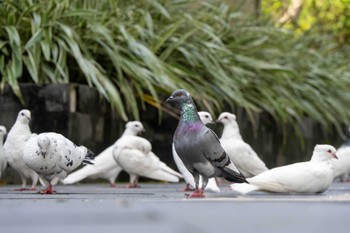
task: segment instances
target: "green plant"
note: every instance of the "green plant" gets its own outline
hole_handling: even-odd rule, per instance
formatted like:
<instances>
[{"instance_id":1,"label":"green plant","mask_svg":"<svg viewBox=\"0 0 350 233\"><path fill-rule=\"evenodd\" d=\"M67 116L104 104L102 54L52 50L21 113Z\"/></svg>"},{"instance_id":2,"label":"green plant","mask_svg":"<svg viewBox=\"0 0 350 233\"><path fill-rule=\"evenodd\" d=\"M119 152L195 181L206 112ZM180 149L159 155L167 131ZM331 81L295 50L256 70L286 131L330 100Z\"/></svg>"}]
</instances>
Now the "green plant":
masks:
<instances>
[{"instance_id":1,"label":"green plant","mask_svg":"<svg viewBox=\"0 0 350 233\"><path fill-rule=\"evenodd\" d=\"M78 82L94 86L119 114L125 121L130 114L134 119L139 119L139 111L146 108L146 103L156 107L161 111L170 111L161 99L177 88L185 88L193 95L199 106L213 112L218 112L225 108L243 107L253 122L255 112L267 111L275 120L283 125L290 123L297 128L303 116L307 116L319 121L325 126L335 125L340 132L341 123L349 123L350 112L345 111L343 106L349 106L350 71L346 57L345 49L339 50L330 37L310 33L296 36L293 32L275 26L267 20L252 17L223 3L211 3L204 1L176 0L171 1L161 0L130 1L106 0L95 1L81 0L40 0L15 1L5 0L0 5L0 72L2 76L1 87L8 83L20 98L19 81L31 81L40 84Z\"/></svg>"}]
</instances>

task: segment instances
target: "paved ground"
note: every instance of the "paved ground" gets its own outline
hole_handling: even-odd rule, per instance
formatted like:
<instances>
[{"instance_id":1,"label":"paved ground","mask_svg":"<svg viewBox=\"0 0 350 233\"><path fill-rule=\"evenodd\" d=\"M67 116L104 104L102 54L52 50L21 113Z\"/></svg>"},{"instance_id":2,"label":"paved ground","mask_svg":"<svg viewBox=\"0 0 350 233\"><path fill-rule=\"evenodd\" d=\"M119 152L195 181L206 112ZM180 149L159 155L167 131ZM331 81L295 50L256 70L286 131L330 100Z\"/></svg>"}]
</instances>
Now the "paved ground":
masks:
<instances>
[{"instance_id":1,"label":"paved ground","mask_svg":"<svg viewBox=\"0 0 350 233\"><path fill-rule=\"evenodd\" d=\"M251 232L257 233L284 232L308 232L326 233L350 232L350 184L334 183L328 191L319 195L280 195L258 192L245 196L238 195L229 190L227 186L223 186L221 193L207 193L207 198L194 200L185 198L183 193L176 191L182 188L183 184L142 184L142 188L138 189L111 188L104 184L89 184L73 186L57 186L58 195L41 195L31 191L24 192L12 191L18 186L0 186L0 233L6 233L19 232L23 231L30 232L46 231L51 233L60 232L91 232L95 233L116 232L160 232L173 233L240 232L244 233Z\"/></svg>"}]
</instances>

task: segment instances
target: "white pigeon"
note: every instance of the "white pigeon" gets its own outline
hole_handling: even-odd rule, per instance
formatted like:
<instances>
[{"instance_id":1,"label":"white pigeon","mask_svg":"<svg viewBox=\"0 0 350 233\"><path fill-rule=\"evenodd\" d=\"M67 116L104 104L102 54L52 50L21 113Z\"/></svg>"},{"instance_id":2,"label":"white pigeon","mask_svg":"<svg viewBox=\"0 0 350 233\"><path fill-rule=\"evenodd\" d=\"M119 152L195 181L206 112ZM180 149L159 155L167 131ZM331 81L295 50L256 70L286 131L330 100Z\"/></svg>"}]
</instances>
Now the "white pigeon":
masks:
<instances>
[{"instance_id":1,"label":"white pigeon","mask_svg":"<svg viewBox=\"0 0 350 233\"><path fill-rule=\"evenodd\" d=\"M169 167L158 158L152 151L152 147L150 142L144 138L137 136L124 136L116 143L114 148L113 153L114 158L121 167L128 173L130 177L130 181L126 188L132 188L139 187L138 182L139 176L143 176L149 178L157 180L172 182L179 182L179 178L183 178L181 174L175 171Z\"/></svg>"},{"instance_id":2,"label":"white pigeon","mask_svg":"<svg viewBox=\"0 0 350 233\"><path fill-rule=\"evenodd\" d=\"M94 165L90 166L86 166L70 174L63 180L63 184L73 184L87 178L97 179L98 178L107 179L112 187L116 187L115 181L122 169L119 165L115 160L113 156L113 151L114 145L111 145L94 158ZM136 136L140 133L145 131L143 126L141 122L137 121L131 121L126 124L125 129L121 137L128 135L132 135Z\"/></svg>"},{"instance_id":3,"label":"white pigeon","mask_svg":"<svg viewBox=\"0 0 350 233\"><path fill-rule=\"evenodd\" d=\"M55 193L52 188L53 184L57 183L58 180L65 178L67 174L79 166L83 163L88 164L93 164L94 155L90 150L83 146L77 146L71 141L60 134L51 132L44 133L31 137L27 142L24 148L23 158L26 165L37 172L45 181L49 183L47 188L39 192L42 194L51 194Z\"/></svg>"},{"instance_id":4,"label":"white pigeon","mask_svg":"<svg viewBox=\"0 0 350 233\"><path fill-rule=\"evenodd\" d=\"M316 145L314 149L312 157L310 161L296 163L271 169L251 178L246 179L250 184L232 184L231 188L235 191L245 194L254 191L258 190L271 192L284 193L321 193L327 190L332 183L334 176L334 164L336 156L336 149L330 145Z\"/></svg>"},{"instance_id":5,"label":"white pigeon","mask_svg":"<svg viewBox=\"0 0 350 233\"><path fill-rule=\"evenodd\" d=\"M172 144L172 152L175 163L178 169L183 176L186 183L186 187L181 191L189 191L191 190L190 186L195 187L195 183L194 179L192 175L187 169L182 161L179 157L174 147L174 144ZM200 118L204 125L208 124L213 123L213 119L210 113L205 111L200 111L202 112L198 112ZM215 179L216 178L210 178L206 187L205 190L208 191L216 192L220 192L220 190ZM200 184L201 186L201 181Z\"/></svg>"},{"instance_id":6,"label":"white pigeon","mask_svg":"<svg viewBox=\"0 0 350 233\"><path fill-rule=\"evenodd\" d=\"M335 161L335 166L334 177L336 178L340 178L340 181L344 182L348 182L350 181L349 177L350 169L350 127L349 129L348 137L346 141L346 142L343 143L342 146L337 149L337 155L338 159L339 160Z\"/></svg>"},{"instance_id":7,"label":"white pigeon","mask_svg":"<svg viewBox=\"0 0 350 233\"><path fill-rule=\"evenodd\" d=\"M29 124L31 117L31 111L24 109L19 112L15 123L10 130L7 136L4 146L5 153L5 157L8 163L14 170L18 172L21 178L22 185L19 191L28 190L25 188L26 186L27 179L30 178L32 179L32 185L29 190L34 190L40 176L32 169L28 167L25 163L23 159L23 150L25 145L28 140L32 135Z\"/></svg>"},{"instance_id":8,"label":"white pigeon","mask_svg":"<svg viewBox=\"0 0 350 233\"><path fill-rule=\"evenodd\" d=\"M7 132L6 128L5 127L0 125L0 179L2 174L5 170L7 165L7 162L5 158L5 152L3 146L4 138Z\"/></svg>"},{"instance_id":9,"label":"white pigeon","mask_svg":"<svg viewBox=\"0 0 350 233\"><path fill-rule=\"evenodd\" d=\"M238 123L237 125L236 117L233 113L224 112L220 114L216 122L222 123L224 127L222 135L220 139L220 143L226 152L229 156L231 160L242 174L247 178L252 177L261 173L268 170L265 164L259 157L256 153L248 143L244 142L240 133Z\"/></svg>"}]
</instances>

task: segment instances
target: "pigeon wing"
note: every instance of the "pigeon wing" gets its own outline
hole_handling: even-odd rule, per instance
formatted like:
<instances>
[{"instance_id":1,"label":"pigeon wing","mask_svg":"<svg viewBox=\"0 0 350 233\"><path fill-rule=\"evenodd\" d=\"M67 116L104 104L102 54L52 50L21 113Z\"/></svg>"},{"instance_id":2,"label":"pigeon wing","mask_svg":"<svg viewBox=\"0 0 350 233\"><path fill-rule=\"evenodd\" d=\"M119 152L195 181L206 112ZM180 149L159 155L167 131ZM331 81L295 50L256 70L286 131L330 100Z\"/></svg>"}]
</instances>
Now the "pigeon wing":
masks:
<instances>
[{"instance_id":1,"label":"pigeon wing","mask_svg":"<svg viewBox=\"0 0 350 233\"><path fill-rule=\"evenodd\" d=\"M224 177L229 180L235 182L246 182L245 177L241 173L234 165L231 161L229 157L224 150L221 145L219 139L215 133L211 129L207 128L207 130L202 133L201 136L202 141L207 143L202 143L200 149L202 153L212 164L215 168L221 169L225 172Z\"/></svg>"},{"instance_id":2,"label":"pigeon wing","mask_svg":"<svg viewBox=\"0 0 350 233\"><path fill-rule=\"evenodd\" d=\"M110 146L107 148L98 155L95 158L94 163L93 165L85 166L78 170L68 175L66 179L62 180L64 184L72 184L80 181L84 179L89 177L98 178L112 178L117 177L121 169L114 158L113 157L113 152L114 146ZM111 172L111 174L108 173Z\"/></svg>"},{"instance_id":3,"label":"pigeon wing","mask_svg":"<svg viewBox=\"0 0 350 233\"><path fill-rule=\"evenodd\" d=\"M303 162L275 168L260 174L254 177L249 179L250 183L257 186L262 190L274 192L279 192L286 193L284 192L297 193L312 193L321 192L325 190L324 184L328 184L327 179L327 168L325 168L320 164L313 164L309 162Z\"/></svg>"},{"instance_id":4,"label":"pigeon wing","mask_svg":"<svg viewBox=\"0 0 350 233\"><path fill-rule=\"evenodd\" d=\"M167 172L163 171L159 162L159 160L155 159L154 156L145 154L141 151L136 149L125 148L119 151L120 155L116 156L117 162L121 165L124 170L130 174L134 174L158 180L161 180L173 182L178 182L179 178Z\"/></svg>"},{"instance_id":5,"label":"pigeon wing","mask_svg":"<svg viewBox=\"0 0 350 233\"><path fill-rule=\"evenodd\" d=\"M258 156L255 151L254 151L250 145L241 140L236 140L234 141L231 140L227 141L222 141L222 144L228 154L231 155L230 157L232 161L241 172L247 177L251 177L259 174L267 170L269 170L268 169L265 164Z\"/></svg>"}]
</instances>

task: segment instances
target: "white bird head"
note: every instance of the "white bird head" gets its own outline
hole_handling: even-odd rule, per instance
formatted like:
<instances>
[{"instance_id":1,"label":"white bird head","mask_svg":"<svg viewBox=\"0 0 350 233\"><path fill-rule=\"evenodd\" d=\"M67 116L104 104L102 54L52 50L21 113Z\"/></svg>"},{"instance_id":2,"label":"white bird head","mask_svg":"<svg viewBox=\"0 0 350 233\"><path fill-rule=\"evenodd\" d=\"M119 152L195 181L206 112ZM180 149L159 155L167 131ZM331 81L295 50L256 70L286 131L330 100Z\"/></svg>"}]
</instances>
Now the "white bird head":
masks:
<instances>
[{"instance_id":1,"label":"white bird head","mask_svg":"<svg viewBox=\"0 0 350 233\"><path fill-rule=\"evenodd\" d=\"M141 133L141 132L145 132L145 130L142 123L138 121L130 121L126 124L125 129L125 130L123 134L124 135L133 135L135 136Z\"/></svg>"},{"instance_id":2,"label":"white bird head","mask_svg":"<svg viewBox=\"0 0 350 233\"><path fill-rule=\"evenodd\" d=\"M338 157L336 155L336 150L333 146L325 144L320 144L322 145L316 145L314 148L313 154L311 160L314 161L327 161L333 159L338 159Z\"/></svg>"},{"instance_id":3,"label":"white bird head","mask_svg":"<svg viewBox=\"0 0 350 233\"><path fill-rule=\"evenodd\" d=\"M22 110L18 113L17 120L18 121L24 124L29 124L29 122L31 118L31 112L29 110L25 109Z\"/></svg>"},{"instance_id":4,"label":"white bird head","mask_svg":"<svg viewBox=\"0 0 350 233\"><path fill-rule=\"evenodd\" d=\"M221 123L222 123L224 127L222 136L220 137L223 138L233 137L236 138L241 138L240 131L238 124L236 120L236 116L233 114L228 112L224 112L222 113L221 113L216 121L216 122Z\"/></svg>"},{"instance_id":5,"label":"white bird head","mask_svg":"<svg viewBox=\"0 0 350 233\"><path fill-rule=\"evenodd\" d=\"M42 134L38 136L37 140L39 147L40 147L42 156L45 158L47 151L50 145L50 139L45 135Z\"/></svg>"},{"instance_id":6,"label":"white bird head","mask_svg":"<svg viewBox=\"0 0 350 233\"><path fill-rule=\"evenodd\" d=\"M236 116L233 114L228 112L224 112L222 113L221 113L216 121L217 122L222 123L224 125L231 124L229 123L236 122Z\"/></svg>"},{"instance_id":7,"label":"white bird head","mask_svg":"<svg viewBox=\"0 0 350 233\"><path fill-rule=\"evenodd\" d=\"M198 114L200 118L204 125L213 123L213 119L210 113L205 111L201 111L199 112L198 113Z\"/></svg>"}]
</instances>

